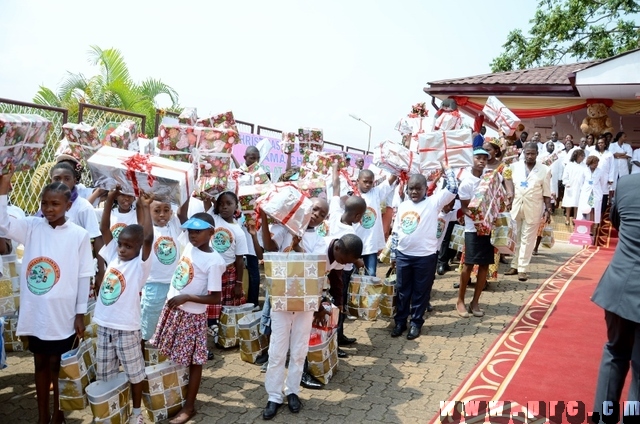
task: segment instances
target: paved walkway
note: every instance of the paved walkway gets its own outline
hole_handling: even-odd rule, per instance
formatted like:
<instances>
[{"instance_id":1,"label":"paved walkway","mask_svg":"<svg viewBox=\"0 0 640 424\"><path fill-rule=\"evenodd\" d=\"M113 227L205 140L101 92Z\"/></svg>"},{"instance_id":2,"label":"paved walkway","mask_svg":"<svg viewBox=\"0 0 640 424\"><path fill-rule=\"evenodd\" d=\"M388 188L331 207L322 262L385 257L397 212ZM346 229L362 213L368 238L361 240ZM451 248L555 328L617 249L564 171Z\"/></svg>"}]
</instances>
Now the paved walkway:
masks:
<instances>
[{"instance_id":1,"label":"paved walkway","mask_svg":"<svg viewBox=\"0 0 640 424\"><path fill-rule=\"evenodd\" d=\"M559 266L579 250L574 246L558 243L551 249L541 249L541 254L533 259L529 282L519 282L516 277L502 275L507 266L501 264L501 282L492 284L481 296L481 304L487 314L482 318L461 318L453 311L457 292L452 285L458 274L452 271L436 279L432 296L433 312L429 313L420 338L413 341L389 338L392 322L384 317L372 322L356 320L346 322L346 334L359 339L352 349L344 349L351 357L340 361L338 372L322 391L302 390L300 396L304 406L298 415L291 414L285 405L273 421L279 423L316 422L349 423L425 423L438 412L440 401L446 400L473 367L534 290ZM197 404L198 412L191 423L244 423L261 422L261 412L267 400L264 388L264 374L260 373L260 367L243 362L237 348L224 351L215 348L215 359L205 367ZM32 357L29 353L12 354L8 355L8 368L0 372L0 423L34 423L37 417ZM67 423L91 423L91 411L87 409L67 414Z\"/></svg>"}]
</instances>

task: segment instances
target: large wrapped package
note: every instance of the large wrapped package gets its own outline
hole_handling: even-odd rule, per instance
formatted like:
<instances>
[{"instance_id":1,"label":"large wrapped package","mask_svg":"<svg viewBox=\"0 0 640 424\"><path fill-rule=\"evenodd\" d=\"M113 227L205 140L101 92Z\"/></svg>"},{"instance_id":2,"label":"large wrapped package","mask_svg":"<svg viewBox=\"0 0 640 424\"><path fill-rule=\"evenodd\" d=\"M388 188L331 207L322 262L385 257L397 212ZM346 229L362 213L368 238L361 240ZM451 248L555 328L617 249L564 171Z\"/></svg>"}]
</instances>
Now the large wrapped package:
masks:
<instances>
[{"instance_id":1,"label":"large wrapped package","mask_svg":"<svg viewBox=\"0 0 640 424\"><path fill-rule=\"evenodd\" d=\"M87 405L87 399L85 391L91 380L95 378L95 356L93 350L93 343L89 340L79 341L79 346L65 353L61 357L61 362L58 381L60 396L60 409L67 411L84 409Z\"/></svg>"},{"instance_id":2,"label":"large wrapped package","mask_svg":"<svg viewBox=\"0 0 640 424\"><path fill-rule=\"evenodd\" d=\"M16 114L0 113L0 173L4 174L8 173L11 167L16 171L28 171L36 168L43 149L47 141L47 135L52 125L50 121L38 115L30 114Z\"/></svg>"},{"instance_id":3,"label":"large wrapped package","mask_svg":"<svg viewBox=\"0 0 640 424\"><path fill-rule=\"evenodd\" d=\"M320 329L312 328L309 344L309 348L307 356L309 373L324 384L328 384L330 380L337 370L338 362L338 357L337 353L338 349L337 336L337 330L334 329L327 331Z\"/></svg>"},{"instance_id":4,"label":"large wrapped package","mask_svg":"<svg viewBox=\"0 0 640 424\"><path fill-rule=\"evenodd\" d=\"M452 168L464 168L469 166L473 166L473 143L471 130L467 129L460 129L456 130L441 131L423 134L419 138L419 144L418 151L420 155L420 163L422 169L441 169L443 164Z\"/></svg>"},{"instance_id":5,"label":"large wrapped package","mask_svg":"<svg viewBox=\"0 0 640 424\"><path fill-rule=\"evenodd\" d=\"M286 252L288 253L270 253L264 252L264 265L265 275L269 289L272 311L276 312L283 311L317 311L319 306L326 273L326 255Z\"/></svg>"},{"instance_id":6,"label":"large wrapped package","mask_svg":"<svg viewBox=\"0 0 640 424\"><path fill-rule=\"evenodd\" d=\"M238 187L237 194L239 201L240 209L244 212L250 212L255 210L256 204L257 199L269 192L273 186L272 184L261 184L248 186L241 185Z\"/></svg>"},{"instance_id":7,"label":"large wrapped package","mask_svg":"<svg viewBox=\"0 0 640 424\"><path fill-rule=\"evenodd\" d=\"M158 348L154 346L147 342L144 349L143 355L145 363L145 366L157 365L164 362L169 358L162 354Z\"/></svg>"},{"instance_id":8,"label":"large wrapped package","mask_svg":"<svg viewBox=\"0 0 640 424\"><path fill-rule=\"evenodd\" d=\"M515 222L511 217L510 213L504 212L499 214L498 218L494 222L494 227L491 233L491 244L502 254L513 254L515 251L515 240L516 226Z\"/></svg>"},{"instance_id":9,"label":"large wrapped package","mask_svg":"<svg viewBox=\"0 0 640 424\"><path fill-rule=\"evenodd\" d=\"M65 138L61 142L58 152L63 154L63 152L80 159L89 159L102 145L98 131L95 127L83 122L79 123L65 123L62 127Z\"/></svg>"},{"instance_id":10,"label":"large wrapped package","mask_svg":"<svg viewBox=\"0 0 640 424\"><path fill-rule=\"evenodd\" d=\"M298 132L299 146L299 150L302 155L306 150L322 151L324 146L323 131L322 129L314 128L299 128Z\"/></svg>"},{"instance_id":11,"label":"large wrapped package","mask_svg":"<svg viewBox=\"0 0 640 424\"><path fill-rule=\"evenodd\" d=\"M87 161L95 187L103 188L108 190L113 189L118 183L122 188L122 192L138 196L141 190L154 194L157 199L179 205L184 204L194 187L194 169L192 165L149 155L144 155L107 146L103 147Z\"/></svg>"},{"instance_id":12,"label":"large wrapped package","mask_svg":"<svg viewBox=\"0 0 640 424\"><path fill-rule=\"evenodd\" d=\"M384 288L381 278L371 276L357 275L352 275L348 290L348 300L347 304L349 311L352 316L356 316L365 320L376 320L379 312L379 306Z\"/></svg>"},{"instance_id":13,"label":"large wrapped package","mask_svg":"<svg viewBox=\"0 0 640 424\"><path fill-rule=\"evenodd\" d=\"M504 191L499 173L495 171L485 173L482 177L474 196L470 201L468 207L470 215L473 220L478 236L490 235L494 220L498 217L500 213L504 208Z\"/></svg>"},{"instance_id":14,"label":"large wrapped package","mask_svg":"<svg viewBox=\"0 0 640 424\"><path fill-rule=\"evenodd\" d=\"M310 198L319 197L324 193L326 198L326 181L321 178L306 178L296 181L291 182L306 196Z\"/></svg>"},{"instance_id":15,"label":"large wrapped package","mask_svg":"<svg viewBox=\"0 0 640 424\"><path fill-rule=\"evenodd\" d=\"M178 122L183 125L194 126L198 120L197 113L197 108L191 107L185 107L182 111L178 117Z\"/></svg>"},{"instance_id":16,"label":"large wrapped package","mask_svg":"<svg viewBox=\"0 0 640 424\"><path fill-rule=\"evenodd\" d=\"M282 141L280 142L280 146L283 153L288 154L293 153L295 150L295 143L296 133L292 132L283 132L282 135Z\"/></svg>"},{"instance_id":17,"label":"large wrapped package","mask_svg":"<svg viewBox=\"0 0 640 424\"><path fill-rule=\"evenodd\" d=\"M465 228L463 225L455 224L452 232L449 244L449 248L458 252L462 252L465 244Z\"/></svg>"},{"instance_id":18,"label":"large wrapped package","mask_svg":"<svg viewBox=\"0 0 640 424\"><path fill-rule=\"evenodd\" d=\"M421 173L420 161L418 155L401 145L392 141L386 140L373 149L373 161L374 165L395 175L403 173L410 174L417 174Z\"/></svg>"},{"instance_id":19,"label":"large wrapped package","mask_svg":"<svg viewBox=\"0 0 640 424\"><path fill-rule=\"evenodd\" d=\"M146 419L154 423L163 421L177 414L181 409L185 401L187 392L187 386L189 382L189 367L176 364L170 361L167 361L160 364L151 366L145 368L146 377L143 381L142 398L145 408L143 411Z\"/></svg>"},{"instance_id":20,"label":"large wrapped package","mask_svg":"<svg viewBox=\"0 0 640 424\"><path fill-rule=\"evenodd\" d=\"M310 222L313 203L292 183L278 183L273 185L270 191L256 200L256 205L269 216L279 223L286 227L291 233L302 237Z\"/></svg>"},{"instance_id":21,"label":"large wrapped package","mask_svg":"<svg viewBox=\"0 0 640 424\"><path fill-rule=\"evenodd\" d=\"M343 155L339 153L320 152L312 150L307 150L303 153L302 164L300 168L300 173L303 178L310 173L316 173L324 175L327 175L332 168L334 161L338 161L338 169L346 168L347 164Z\"/></svg>"},{"instance_id":22,"label":"large wrapped package","mask_svg":"<svg viewBox=\"0 0 640 424\"><path fill-rule=\"evenodd\" d=\"M182 162L191 162L191 150L196 147L199 133L196 134L195 127L178 124L160 124L158 132L157 149L157 153L163 157L169 159Z\"/></svg>"},{"instance_id":23,"label":"large wrapped package","mask_svg":"<svg viewBox=\"0 0 640 424\"><path fill-rule=\"evenodd\" d=\"M121 149L135 151L139 151L139 147L138 143L136 130L137 126L136 122L131 120L125 120L107 136L107 145Z\"/></svg>"},{"instance_id":24,"label":"large wrapped package","mask_svg":"<svg viewBox=\"0 0 640 424\"><path fill-rule=\"evenodd\" d=\"M452 110L446 111L442 110L444 111L439 111L440 115L435 117L433 131L448 131L457 130L461 128L462 124L462 117L457 110Z\"/></svg>"},{"instance_id":25,"label":"large wrapped package","mask_svg":"<svg viewBox=\"0 0 640 424\"><path fill-rule=\"evenodd\" d=\"M196 126L216 128L223 128L232 130L237 133L238 133L236 121L232 112L229 111L224 113L208 116L210 117L201 118L196 121Z\"/></svg>"},{"instance_id":26,"label":"large wrapped package","mask_svg":"<svg viewBox=\"0 0 640 424\"><path fill-rule=\"evenodd\" d=\"M14 313L15 314L4 316L4 327L3 336L5 351L8 352L22 352L28 350L28 337L23 337L17 336L17 332L18 314Z\"/></svg>"},{"instance_id":27,"label":"large wrapped package","mask_svg":"<svg viewBox=\"0 0 640 424\"><path fill-rule=\"evenodd\" d=\"M379 307L380 315L387 317L394 317L395 315L397 304L396 275L395 270L391 268L387 271L386 277L383 281L382 295L380 301Z\"/></svg>"},{"instance_id":28,"label":"large wrapped package","mask_svg":"<svg viewBox=\"0 0 640 424\"><path fill-rule=\"evenodd\" d=\"M121 372L114 377L107 381L96 381L88 385L86 389L86 393L94 419L92 423L101 424L126 424L131 413L130 406L130 384L124 372Z\"/></svg>"},{"instance_id":29,"label":"large wrapped package","mask_svg":"<svg viewBox=\"0 0 640 424\"><path fill-rule=\"evenodd\" d=\"M220 193L226 190L228 185L228 181L231 164L231 159L229 154L221 154L219 155L209 155L201 158L196 165L196 170L195 189L194 196L203 199L212 199Z\"/></svg>"},{"instance_id":30,"label":"large wrapped package","mask_svg":"<svg viewBox=\"0 0 640 424\"><path fill-rule=\"evenodd\" d=\"M510 136L514 134L521 121L516 115L494 96L489 96L485 105L482 111L487 119L492 122L508 136Z\"/></svg>"},{"instance_id":31,"label":"large wrapped package","mask_svg":"<svg viewBox=\"0 0 640 424\"><path fill-rule=\"evenodd\" d=\"M548 248L552 248L555 243L554 231L552 225L549 224L544 226L542 233L541 243L543 247Z\"/></svg>"},{"instance_id":32,"label":"large wrapped package","mask_svg":"<svg viewBox=\"0 0 640 424\"><path fill-rule=\"evenodd\" d=\"M218 340L218 345L223 348L237 347L240 341L238 331L238 321L246 315L250 313L255 306L252 304L245 304L237 306L223 306L221 312L219 321Z\"/></svg>"},{"instance_id":33,"label":"large wrapped package","mask_svg":"<svg viewBox=\"0 0 640 424\"><path fill-rule=\"evenodd\" d=\"M262 312L252 312L238 320L238 334L240 345L240 356L243 361L251 363L255 363L257 357L267 350L269 345L269 341L266 335L260 333L260 325Z\"/></svg>"}]
</instances>

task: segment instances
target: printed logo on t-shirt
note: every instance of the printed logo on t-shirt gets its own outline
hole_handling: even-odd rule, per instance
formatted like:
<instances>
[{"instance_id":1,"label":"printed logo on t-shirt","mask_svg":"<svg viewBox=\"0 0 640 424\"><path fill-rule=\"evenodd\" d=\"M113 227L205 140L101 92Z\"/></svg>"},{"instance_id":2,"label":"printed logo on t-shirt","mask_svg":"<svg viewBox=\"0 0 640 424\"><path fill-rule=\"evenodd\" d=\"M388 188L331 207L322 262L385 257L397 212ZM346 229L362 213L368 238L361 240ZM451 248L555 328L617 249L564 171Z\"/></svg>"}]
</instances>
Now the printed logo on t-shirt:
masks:
<instances>
[{"instance_id":1,"label":"printed logo on t-shirt","mask_svg":"<svg viewBox=\"0 0 640 424\"><path fill-rule=\"evenodd\" d=\"M115 268L109 268L106 273L100 288L100 297L101 301L105 306L109 306L115 303L124 292L126 287L126 281L123 274Z\"/></svg>"},{"instance_id":2,"label":"printed logo on t-shirt","mask_svg":"<svg viewBox=\"0 0 640 424\"><path fill-rule=\"evenodd\" d=\"M194 274L193 266L190 259L186 257L183 257L178 264L171 281L172 286L177 290L180 291L186 287L192 281Z\"/></svg>"},{"instance_id":3,"label":"printed logo on t-shirt","mask_svg":"<svg viewBox=\"0 0 640 424\"><path fill-rule=\"evenodd\" d=\"M410 211L403 214L401 218L401 228L404 234L412 234L417 228L420 221L420 217L418 213L413 211Z\"/></svg>"},{"instance_id":4,"label":"printed logo on t-shirt","mask_svg":"<svg viewBox=\"0 0 640 424\"><path fill-rule=\"evenodd\" d=\"M367 207L367 208L361 219L361 224L363 228L367 229L371 229L375 224L377 217L376 211L372 208L371 207Z\"/></svg>"},{"instance_id":5,"label":"printed logo on t-shirt","mask_svg":"<svg viewBox=\"0 0 640 424\"><path fill-rule=\"evenodd\" d=\"M113 239L118 240L119 236L122 231L127 225L123 223L117 223L111 227L110 230L112 234Z\"/></svg>"},{"instance_id":6,"label":"printed logo on t-shirt","mask_svg":"<svg viewBox=\"0 0 640 424\"><path fill-rule=\"evenodd\" d=\"M60 269L56 262L49 258L45 257L37 257L30 261L27 266L26 277L28 289L35 295L43 295L50 291L59 280L60 276Z\"/></svg>"},{"instance_id":7,"label":"printed logo on t-shirt","mask_svg":"<svg viewBox=\"0 0 640 424\"><path fill-rule=\"evenodd\" d=\"M316 234L321 237L326 237L329 233L329 227L327 222L325 221L324 221L316 227Z\"/></svg>"},{"instance_id":8,"label":"printed logo on t-shirt","mask_svg":"<svg viewBox=\"0 0 640 424\"><path fill-rule=\"evenodd\" d=\"M444 219L442 218L438 218L437 229L436 234L436 238L440 238L444 230L446 224Z\"/></svg>"},{"instance_id":9,"label":"printed logo on t-shirt","mask_svg":"<svg viewBox=\"0 0 640 424\"><path fill-rule=\"evenodd\" d=\"M217 252L222 254L228 250L231 246L234 240L233 235L228 229L219 227L216 228L212 239L213 247Z\"/></svg>"},{"instance_id":10,"label":"printed logo on t-shirt","mask_svg":"<svg viewBox=\"0 0 640 424\"><path fill-rule=\"evenodd\" d=\"M170 237L164 236L160 236L154 244L154 251L159 262L164 265L169 265L174 263L177 257L177 248L174 240Z\"/></svg>"}]
</instances>

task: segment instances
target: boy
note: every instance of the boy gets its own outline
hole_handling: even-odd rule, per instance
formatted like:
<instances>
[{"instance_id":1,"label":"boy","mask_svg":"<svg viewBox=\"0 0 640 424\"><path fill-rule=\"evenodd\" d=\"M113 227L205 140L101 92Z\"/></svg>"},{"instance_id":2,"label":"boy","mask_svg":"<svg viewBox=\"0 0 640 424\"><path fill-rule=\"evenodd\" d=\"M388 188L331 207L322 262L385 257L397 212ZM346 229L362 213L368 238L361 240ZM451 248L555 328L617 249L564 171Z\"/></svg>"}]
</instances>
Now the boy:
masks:
<instances>
[{"instance_id":1,"label":"boy","mask_svg":"<svg viewBox=\"0 0 640 424\"><path fill-rule=\"evenodd\" d=\"M98 296L93 320L98 324L97 363L97 379L106 381L117 374L121 362L130 383L133 403L133 414L129 423L143 424L144 420L141 414L142 382L145 377L144 362L142 350L141 324L140 293L148 277L152 261L150 255L154 238L154 233L150 211L150 206L154 199L152 194L142 193L138 200L137 210L138 220L142 225L129 225L122 230L117 240L113 238L110 228L110 215L114 200L121 193L118 185L114 190L110 191L106 200L100 227L105 244L99 253L105 260L108 265L103 282L97 290Z\"/></svg>"},{"instance_id":2,"label":"boy","mask_svg":"<svg viewBox=\"0 0 640 424\"><path fill-rule=\"evenodd\" d=\"M465 222L465 257L460 279L458 298L456 306L457 313L462 317L469 317L469 312L479 318L485 314L478 306L479 298L486 283L489 265L494 263L494 249L490 241L490 235L479 236L468 208L470 201L476 193L489 157L489 153L483 149L474 149L474 165L461 182L458 192ZM478 264L477 280L472 301L467 309L464 300L466 288L471 276L474 264Z\"/></svg>"},{"instance_id":3,"label":"boy","mask_svg":"<svg viewBox=\"0 0 640 424\"><path fill-rule=\"evenodd\" d=\"M452 201L457 193L457 182L453 171L447 167L445 171L447 187L432 196L427 197L427 180L423 175L415 174L410 177L407 186L408 199L402 202L398 208L396 221L394 225L392 248L392 257L397 269L397 280L398 304L395 319L395 326L390 337L399 337L407 328L407 318L411 315L410 322L411 326L406 338L412 340L418 337L424 321L423 317L430 300L430 294L435 276L438 246L437 232L438 214L444 206Z\"/></svg>"},{"instance_id":4,"label":"boy","mask_svg":"<svg viewBox=\"0 0 640 424\"><path fill-rule=\"evenodd\" d=\"M265 388L268 394L268 402L263 411L263 419L270 420L275 417L286 395L289 409L293 413L298 413L302 406L298 395L304 364L308 350L308 344L314 316L318 312L294 312L282 311L271 313L272 325L272 331L269 348L269 364L265 380ZM347 234L338 239L332 240L327 249L321 250L327 254L327 271L340 275L344 266L357 260L362 252L362 241L355 234ZM290 352L290 358L287 377L285 381L285 365L288 348ZM283 396L283 384L285 388Z\"/></svg>"}]
</instances>

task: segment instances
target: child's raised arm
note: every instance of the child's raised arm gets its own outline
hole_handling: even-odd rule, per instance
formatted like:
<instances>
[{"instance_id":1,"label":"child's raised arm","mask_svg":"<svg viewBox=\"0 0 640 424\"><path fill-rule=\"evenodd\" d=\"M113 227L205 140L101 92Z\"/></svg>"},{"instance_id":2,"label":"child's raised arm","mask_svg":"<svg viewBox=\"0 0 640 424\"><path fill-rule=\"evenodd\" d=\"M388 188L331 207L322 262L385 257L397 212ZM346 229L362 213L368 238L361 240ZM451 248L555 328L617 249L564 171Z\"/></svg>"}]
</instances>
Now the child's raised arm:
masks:
<instances>
[{"instance_id":1,"label":"child's raised arm","mask_svg":"<svg viewBox=\"0 0 640 424\"><path fill-rule=\"evenodd\" d=\"M269 230L268 221L266 213L262 210L260 210L260 214L263 244L264 251L271 252L278 252L279 248L278 244L274 241Z\"/></svg>"},{"instance_id":2,"label":"child's raised arm","mask_svg":"<svg viewBox=\"0 0 640 424\"><path fill-rule=\"evenodd\" d=\"M154 239L154 233L150 209L151 205L154 200L154 195L151 193L142 192L138 200L137 210L139 215L138 219L143 228L142 260L145 261L150 257Z\"/></svg>"},{"instance_id":3,"label":"child's raised arm","mask_svg":"<svg viewBox=\"0 0 640 424\"><path fill-rule=\"evenodd\" d=\"M110 190L107 196L104 206L100 224L100 229L102 236L102 241L104 245L108 245L113 238L110 227L111 225L111 213L115 199L121 194L121 188L118 184L114 189Z\"/></svg>"},{"instance_id":4,"label":"child's raised arm","mask_svg":"<svg viewBox=\"0 0 640 424\"><path fill-rule=\"evenodd\" d=\"M181 205L179 207L177 210L177 214L176 214L181 224L182 224L188 220L188 210L191 196L188 196L185 202Z\"/></svg>"}]
</instances>

